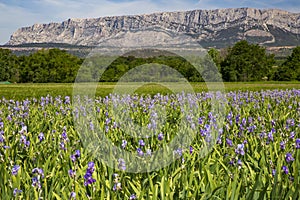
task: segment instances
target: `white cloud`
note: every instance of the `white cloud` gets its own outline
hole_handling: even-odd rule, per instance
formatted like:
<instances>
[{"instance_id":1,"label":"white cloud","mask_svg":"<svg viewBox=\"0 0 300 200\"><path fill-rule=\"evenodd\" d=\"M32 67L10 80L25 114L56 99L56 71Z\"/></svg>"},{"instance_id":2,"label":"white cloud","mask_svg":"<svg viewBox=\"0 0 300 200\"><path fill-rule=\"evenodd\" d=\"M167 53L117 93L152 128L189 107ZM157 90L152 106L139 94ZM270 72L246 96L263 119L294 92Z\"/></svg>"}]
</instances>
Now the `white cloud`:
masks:
<instances>
[{"instance_id":1,"label":"white cloud","mask_svg":"<svg viewBox=\"0 0 300 200\"><path fill-rule=\"evenodd\" d=\"M2 44L8 41L11 34L18 28L23 26L27 26L31 24L36 23L39 21L37 16L34 14L28 12L22 8L17 6L11 7L13 6L8 6L4 4L0 3L0 34L1 32L0 41L0 45L2 42Z\"/></svg>"}]
</instances>

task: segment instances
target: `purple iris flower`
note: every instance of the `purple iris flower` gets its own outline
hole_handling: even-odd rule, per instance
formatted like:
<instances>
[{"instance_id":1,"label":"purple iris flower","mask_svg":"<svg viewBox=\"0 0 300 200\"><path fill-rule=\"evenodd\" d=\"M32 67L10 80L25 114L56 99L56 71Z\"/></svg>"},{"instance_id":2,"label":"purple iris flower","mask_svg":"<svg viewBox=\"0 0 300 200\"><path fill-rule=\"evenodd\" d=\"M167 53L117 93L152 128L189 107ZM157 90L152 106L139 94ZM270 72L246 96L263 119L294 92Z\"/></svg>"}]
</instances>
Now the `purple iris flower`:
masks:
<instances>
[{"instance_id":1,"label":"purple iris flower","mask_svg":"<svg viewBox=\"0 0 300 200\"><path fill-rule=\"evenodd\" d=\"M41 187L40 180L39 182L38 176L37 178L36 176L32 178L32 186L40 189Z\"/></svg>"},{"instance_id":2,"label":"purple iris flower","mask_svg":"<svg viewBox=\"0 0 300 200\"><path fill-rule=\"evenodd\" d=\"M122 145L121 145L124 150L127 144L127 141L126 140L122 140Z\"/></svg>"},{"instance_id":3,"label":"purple iris flower","mask_svg":"<svg viewBox=\"0 0 300 200\"><path fill-rule=\"evenodd\" d=\"M162 141L164 137L163 133L159 133L158 136L158 140L161 141Z\"/></svg>"},{"instance_id":4,"label":"purple iris flower","mask_svg":"<svg viewBox=\"0 0 300 200\"><path fill-rule=\"evenodd\" d=\"M244 148L244 144L238 144L236 149L235 150L236 155L237 154L244 155L245 153Z\"/></svg>"},{"instance_id":5,"label":"purple iris flower","mask_svg":"<svg viewBox=\"0 0 300 200\"><path fill-rule=\"evenodd\" d=\"M76 194L73 190L70 194L70 199L76 199Z\"/></svg>"},{"instance_id":6,"label":"purple iris flower","mask_svg":"<svg viewBox=\"0 0 300 200\"><path fill-rule=\"evenodd\" d=\"M13 196L15 196L19 193L22 193L22 190L20 190L17 188L16 187L13 191Z\"/></svg>"},{"instance_id":7,"label":"purple iris flower","mask_svg":"<svg viewBox=\"0 0 300 200\"><path fill-rule=\"evenodd\" d=\"M12 169L12 175L17 175L18 171L19 171L20 167L19 165L14 165Z\"/></svg>"},{"instance_id":8,"label":"purple iris flower","mask_svg":"<svg viewBox=\"0 0 300 200\"><path fill-rule=\"evenodd\" d=\"M285 148L285 144L287 144L283 141L281 141L280 143L280 147L283 151Z\"/></svg>"},{"instance_id":9,"label":"purple iris flower","mask_svg":"<svg viewBox=\"0 0 300 200\"><path fill-rule=\"evenodd\" d=\"M226 139L226 144L231 147L233 146L233 144L232 140L231 140L227 138Z\"/></svg>"},{"instance_id":10,"label":"purple iris flower","mask_svg":"<svg viewBox=\"0 0 300 200\"><path fill-rule=\"evenodd\" d=\"M43 179L44 177L44 173L43 169L39 168L34 168L32 171L32 173L40 175Z\"/></svg>"},{"instance_id":11,"label":"purple iris flower","mask_svg":"<svg viewBox=\"0 0 300 200\"><path fill-rule=\"evenodd\" d=\"M94 164L94 162L89 162L88 164L88 168L87 168L85 176L84 174L85 183L84 181L84 186L86 186L95 182L96 182L96 180L92 178L92 173L93 173L95 169Z\"/></svg>"},{"instance_id":12,"label":"purple iris flower","mask_svg":"<svg viewBox=\"0 0 300 200\"><path fill-rule=\"evenodd\" d=\"M139 156L143 156L144 154L144 153L141 148L137 148L137 152Z\"/></svg>"},{"instance_id":13,"label":"purple iris flower","mask_svg":"<svg viewBox=\"0 0 300 200\"><path fill-rule=\"evenodd\" d=\"M41 132L38 137L41 143L44 139L45 139L44 134Z\"/></svg>"},{"instance_id":14,"label":"purple iris flower","mask_svg":"<svg viewBox=\"0 0 300 200\"><path fill-rule=\"evenodd\" d=\"M189 149L190 154L194 153L193 152L193 147L191 145Z\"/></svg>"},{"instance_id":15,"label":"purple iris flower","mask_svg":"<svg viewBox=\"0 0 300 200\"><path fill-rule=\"evenodd\" d=\"M124 159L120 158L119 160L118 158L118 168L121 170L125 171L126 169L126 164Z\"/></svg>"},{"instance_id":16,"label":"purple iris flower","mask_svg":"<svg viewBox=\"0 0 300 200\"><path fill-rule=\"evenodd\" d=\"M300 138L297 138L295 142L295 145L296 149L300 149Z\"/></svg>"},{"instance_id":17,"label":"purple iris flower","mask_svg":"<svg viewBox=\"0 0 300 200\"><path fill-rule=\"evenodd\" d=\"M145 146L145 144L143 140L139 140L139 145L141 146Z\"/></svg>"},{"instance_id":18,"label":"purple iris flower","mask_svg":"<svg viewBox=\"0 0 300 200\"><path fill-rule=\"evenodd\" d=\"M67 171L69 172L68 173L71 178L74 178L76 174L76 171L75 171L71 169Z\"/></svg>"},{"instance_id":19,"label":"purple iris flower","mask_svg":"<svg viewBox=\"0 0 300 200\"><path fill-rule=\"evenodd\" d=\"M276 174L276 169L273 169L272 171L272 175L275 176Z\"/></svg>"},{"instance_id":20,"label":"purple iris flower","mask_svg":"<svg viewBox=\"0 0 300 200\"><path fill-rule=\"evenodd\" d=\"M285 157L286 162L289 163L295 160L293 159L295 158L293 158L291 153L287 153Z\"/></svg>"},{"instance_id":21,"label":"purple iris flower","mask_svg":"<svg viewBox=\"0 0 300 200\"><path fill-rule=\"evenodd\" d=\"M287 166L283 166L282 169L285 174L288 174L289 172L288 167Z\"/></svg>"}]
</instances>

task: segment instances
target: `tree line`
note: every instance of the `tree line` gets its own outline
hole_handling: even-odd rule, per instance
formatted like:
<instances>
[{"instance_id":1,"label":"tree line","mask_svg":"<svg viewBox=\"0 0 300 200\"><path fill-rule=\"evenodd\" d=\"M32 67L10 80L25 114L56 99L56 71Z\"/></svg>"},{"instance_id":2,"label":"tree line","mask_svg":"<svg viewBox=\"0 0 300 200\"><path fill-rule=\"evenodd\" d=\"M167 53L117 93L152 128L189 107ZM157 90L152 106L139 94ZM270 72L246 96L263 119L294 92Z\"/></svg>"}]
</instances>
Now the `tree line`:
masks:
<instances>
[{"instance_id":1,"label":"tree line","mask_svg":"<svg viewBox=\"0 0 300 200\"><path fill-rule=\"evenodd\" d=\"M246 41L239 41L233 46L221 51L217 50L213 48L207 51L209 56L202 58L201 69L200 74L188 61L181 57L172 55L159 55L148 57L121 56L111 62L103 73L99 81L108 82L116 82L127 72L135 67L149 63L155 63L164 66L171 67L189 81L194 82L208 80L215 81L209 77L212 77L219 72L224 81L238 82L243 81L260 81L264 80L285 81L300 81L300 46L293 49L292 54L287 57L283 63L277 66L273 54L268 54L265 48L255 44L251 44ZM0 81L7 81L19 83L55 83L74 82L78 71L83 64L86 65L85 60L68 53L67 51L58 49L43 49L28 55L17 56L10 50L0 48ZM137 81L151 81L151 77L147 76L150 74L161 76L167 73L166 68L162 68L162 72L154 72L153 69L145 69L145 76L140 75L132 76L132 80ZM81 77L83 81L92 80L88 77L96 77L99 72L97 69L97 61L93 61L89 69L86 69L86 77ZM205 69L211 65L210 60L214 61L217 71L210 71ZM87 60L105 59L104 57L91 57ZM164 76L167 81L174 81L175 78Z\"/></svg>"}]
</instances>

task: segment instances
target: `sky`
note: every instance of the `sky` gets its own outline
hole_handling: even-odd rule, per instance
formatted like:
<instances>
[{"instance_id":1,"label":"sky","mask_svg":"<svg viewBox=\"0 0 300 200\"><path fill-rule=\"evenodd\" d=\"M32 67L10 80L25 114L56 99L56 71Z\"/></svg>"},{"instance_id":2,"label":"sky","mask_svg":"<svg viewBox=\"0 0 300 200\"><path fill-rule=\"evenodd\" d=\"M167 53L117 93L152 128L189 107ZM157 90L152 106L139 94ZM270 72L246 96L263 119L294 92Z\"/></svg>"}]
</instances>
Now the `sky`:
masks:
<instances>
[{"instance_id":1,"label":"sky","mask_svg":"<svg viewBox=\"0 0 300 200\"><path fill-rule=\"evenodd\" d=\"M94 18L106 16L142 14L149 14L154 12L169 11L182 11L198 9L236 8L244 7L261 8L261 9L274 8L300 13L300 0L217 0L135 0L0 0L0 44L5 44L9 39L11 34L19 28L39 23L61 22L70 18Z\"/></svg>"}]
</instances>

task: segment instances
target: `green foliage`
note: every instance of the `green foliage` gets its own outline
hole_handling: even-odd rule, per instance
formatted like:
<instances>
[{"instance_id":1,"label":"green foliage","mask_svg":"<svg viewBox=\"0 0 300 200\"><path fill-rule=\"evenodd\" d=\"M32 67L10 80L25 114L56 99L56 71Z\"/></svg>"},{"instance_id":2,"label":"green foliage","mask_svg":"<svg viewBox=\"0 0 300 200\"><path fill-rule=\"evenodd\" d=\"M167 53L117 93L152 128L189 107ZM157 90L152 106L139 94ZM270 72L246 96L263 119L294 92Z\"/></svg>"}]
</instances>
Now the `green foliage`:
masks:
<instances>
[{"instance_id":1,"label":"green foliage","mask_svg":"<svg viewBox=\"0 0 300 200\"><path fill-rule=\"evenodd\" d=\"M194 82L199 82L203 81L203 80L200 74L189 62L182 58L177 56L163 56L143 58L136 57L130 56L126 57L122 56L112 62L106 70L101 77L100 82L115 82L119 80L122 76L130 70L142 65L154 63L152 64L159 66L166 66L165 71L163 67L159 71L158 69L159 74L154 74L145 67L141 69L140 73L132 76L131 80L136 82L149 81L155 80L157 78L156 80L164 81L168 82L169 81L177 81L181 80L177 77L169 77L167 73L168 72L167 67L171 67L172 69L176 70L185 78L189 81Z\"/></svg>"},{"instance_id":2,"label":"green foliage","mask_svg":"<svg viewBox=\"0 0 300 200\"><path fill-rule=\"evenodd\" d=\"M18 80L19 73L18 72L16 69L17 65L17 57L14 55L13 55L11 51L6 49L1 49L0 47L0 81L4 81L17 82Z\"/></svg>"},{"instance_id":3,"label":"green foliage","mask_svg":"<svg viewBox=\"0 0 300 200\"><path fill-rule=\"evenodd\" d=\"M220 73L221 69L221 63L223 59L220 53L217 49L213 48L212 48L208 50L208 54L210 57L210 59L212 59L216 66Z\"/></svg>"},{"instance_id":4,"label":"green foliage","mask_svg":"<svg viewBox=\"0 0 300 200\"><path fill-rule=\"evenodd\" d=\"M132 80L137 82L154 80L159 77L161 81L171 82L179 81L183 78L190 82L219 81L221 76L224 81L242 82L253 81L268 81L272 80L281 81L300 81L300 46L294 49L292 55L285 60L282 57L280 61L275 62L274 54L267 54L266 49L256 44L250 44L246 41L239 41L232 47L225 50L209 49L207 55L201 57L201 55L197 56L200 74L193 65L183 58L169 53L162 52L154 54L152 57L146 57L142 51L142 56L136 57L130 55L126 55L115 58L95 55L87 58L84 60L59 49L40 50L27 56L16 56L10 50L0 49L0 81L6 81L22 83L57 83L74 82L79 69L81 70L76 81L87 82L91 81L110 82L117 82L125 74L129 71L139 66L152 63L172 68L181 74L181 78L177 77L165 76L168 71L162 70L156 74L152 73L150 69L145 69L139 74L131 76ZM106 65L109 67L102 71ZM84 63L84 68L80 68ZM194 59L192 55L190 59ZM98 77L101 73L101 78Z\"/></svg>"},{"instance_id":5,"label":"green foliage","mask_svg":"<svg viewBox=\"0 0 300 200\"><path fill-rule=\"evenodd\" d=\"M48 50L42 50L35 52L37 53L32 54L27 57L20 57L20 65L19 69L20 73L20 82L46 83L49 82L74 82L77 72L82 62L82 60L76 57L69 54L65 51L57 49L52 49Z\"/></svg>"},{"instance_id":6,"label":"green foliage","mask_svg":"<svg viewBox=\"0 0 300 200\"><path fill-rule=\"evenodd\" d=\"M225 81L261 81L262 79L270 74L270 70L275 61L274 60L274 55L267 55L265 48L259 46L255 44L250 44L246 41L240 41L235 44L232 48L230 48L227 56L222 63L221 72Z\"/></svg>"},{"instance_id":7,"label":"green foliage","mask_svg":"<svg viewBox=\"0 0 300 200\"><path fill-rule=\"evenodd\" d=\"M92 156L94 152L82 144L82 139L74 126L74 114L78 108L68 103L68 97L58 97L47 96L40 98L31 98L21 101L1 99L0 110L1 125L0 162L0 199L70 199L71 192L76 192L76 199L129 199L133 193L139 199L299 199L300 195L299 190L300 176L299 178L300 150L296 145L296 139L300 138L298 105L293 102L299 102L299 90L289 90L277 91L245 92L235 92L227 93L228 101L223 128L217 143L213 147L212 151L206 156L201 157L197 154L202 150L205 137L203 133L210 121L210 103L205 93L198 94L193 105L201 110L194 115L194 120L197 124L193 131L197 134L192 142L193 152L188 149L183 149L182 157L177 159L169 165L161 169L147 173L128 173L116 168L114 170ZM147 124L152 111L150 105L159 105L166 108L168 119L161 131L164 135L163 140L159 141L156 135L144 139L145 146L140 147L139 138L135 138L123 131L125 122L119 122L117 128L114 124L116 118L110 108L118 97L111 95L106 98L98 98L95 102L95 116L98 123L94 130L90 129L90 124L82 124L82 128L87 128L92 136L96 129L107 130L106 135L115 146L121 148L122 140L127 140L125 150L134 153L139 146L144 152L150 147L153 151L170 142L175 133L171 131L178 125L177 120L183 117L180 106L180 98L176 99L175 95L166 97L130 96L130 107L125 102L120 105L122 109L126 109L131 119ZM90 185L84 186L84 176L90 161L95 161L95 170L91 176L97 181ZM37 167L43 169L44 177L39 177L41 188L32 186L32 178L37 175L32 170ZM238 144L244 144L244 155L236 152ZM76 149L80 151L80 156L74 161L70 160ZM286 155L289 151L295 160L291 162L286 162ZM19 170L14 176L11 169L16 165L20 166ZM21 138L25 136L31 145L25 146ZM287 166L289 170L288 175L282 170L282 166ZM83 102L86 106L93 101L84 98ZM117 181L122 186L117 190L113 189ZM71 169L77 172L71 177L67 171ZM14 196L13 192L15 188L23 191ZM285 141L285 148L280 148L281 141ZM39 138L40 133L44 133L44 139ZM269 133L274 133L271 141ZM136 164L127 162L126 166ZM232 144L228 143L227 139L231 140ZM63 149L61 143L66 144Z\"/></svg>"},{"instance_id":8,"label":"green foliage","mask_svg":"<svg viewBox=\"0 0 300 200\"><path fill-rule=\"evenodd\" d=\"M280 67L276 75L277 80L281 81L285 81L296 80L300 81L300 46L294 48L292 53L287 59Z\"/></svg>"}]
</instances>

